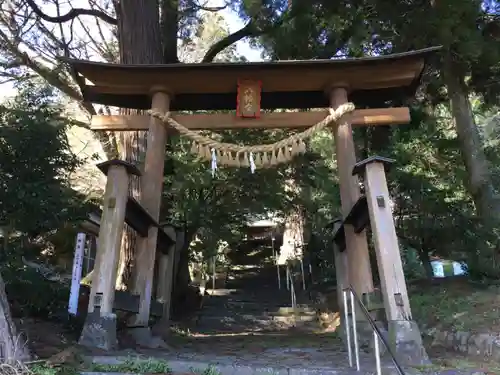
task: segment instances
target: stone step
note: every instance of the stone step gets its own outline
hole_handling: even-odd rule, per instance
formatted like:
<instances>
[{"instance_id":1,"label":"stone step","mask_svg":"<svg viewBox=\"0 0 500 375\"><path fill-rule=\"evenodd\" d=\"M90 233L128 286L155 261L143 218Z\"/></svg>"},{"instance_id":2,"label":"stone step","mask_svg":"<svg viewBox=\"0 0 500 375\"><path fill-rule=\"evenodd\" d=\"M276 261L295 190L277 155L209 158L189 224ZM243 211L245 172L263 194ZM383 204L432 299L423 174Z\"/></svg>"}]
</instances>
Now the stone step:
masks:
<instances>
[{"instance_id":1,"label":"stone step","mask_svg":"<svg viewBox=\"0 0 500 375\"><path fill-rule=\"evenodd\" d=\"M284 316L267 314L249 314L227 315L208 315L202 314L200 318L201 321L207 321L216 322L220 321L233 322L246 322L250 323L255 322L266 322L270 321L279 322L285 323L293 321L304 322L313 322L317 321L317 317L314 315L292 315Z\"/></svg>"},{"instance_id":2,"label":"stone step","mask_svg":"<svg viewBox=\"0 0 500 375\"><path fill-rule=\"evenodd\" d=\"M230 307L216 306L204 306L202 310L204 314L209 315L211 314L216 315L228 315L241 314L254 315L265 314L273 316L281 316L304 315L316 315L316 311L306 306L296 308L296 311L292 311L292 307L286 306L277 307L273 306L265 307L265 306L249 308Z\"/></svg>"},{"instance_id":3,"label":"stone step","mask_svg":"<svg viewBox=\"0 0 500 375\"><path fill-rule=\"evenodd\" d=\"M308 304L299 304L294 308L288 303L277 304L267 303L204 303L203 309L217 310L224 311L232 311L240 313L243 312L257 312L261 311L266 312L271 312L278 313L282 315L286 315L291 314L294 309L293 313L314 313L316 310Z\"/></svg>"},{"instance_id":4,"label":"stone step","mask_svg":"<svg viewBox=\"0 0 500 375\"><path fill-rule=\"evenodd\" d=\"M277 307L273 306L263 306L255 305L250 307L248 306L235 305L233 306L207 306L205 305L203 309L203 314L209 314L213 312L218 312L222 315L229 315L230 313L234 313L252 315L256 313L260 313L272 316L297 316L301 315L312 316L316 316L316 311L308 306L303 306L295 308L284 306Z\"/></svg>"},{"instance_id":5,"label":"stone step","mask_svg":"<svg viewBox=\"0 0 500 375\"><path fill-rule=\"evenodd\" d=\"M244 333L245 332L255 333L261 331L279 331L292 329L305 332L313 332L319 329L320 325L316 319L312 320L309 318L303 320L289 317L248 317L229 317L200 317L195 328L196 332L203 334L214 334L229 333L234 334L234 332Z\"/></svg>"},{"instance_id":6,"label":"stone step","mask_svg":"<svg viewBox=\"0 0 500 375\"><path fill-rule=\"evenodd\" d=\"M275 308L284 307L291 307L291 298L277 298L273 300L267 299L252 299L250 298L234 300L233 299L229 300L218 299L214 298L214 299L207 298L204 300L204 304L216 306L223 306L234 307L251 308L260 306L267 307ZM296 305L302 307L306 307L312 305L308 299L302 298L301 299L297 298L296 301Z\"/></svg>"},{"instance_id":7,"label":"stone step","mask_svg":"<svg viewBox=\"0 0 500 375\"><path fill-rule=\"evenodd\" d=\"M236 306L242 306L250 308L254 306L263 306L276 307L287 306L291 304L291 299L287 298L277 298L272 300L256 299L249 298L241 299L234 299L211 297L207 297L204 301L205 304L219 305ZM309 305L306 303L298 303L298 305Z\"/></svg>"},{"instance_id":8,"label":"stone step","mask_svg":"<svg viewBox=\"0 0 500 375\"><path fill-rule=\"evenodd\" d=\"M227 296L237 298L235 297L241 298L242 297L247 298L250 296L253 298L270 298L272 301L276 298L284 298L289 299L291 295L291 292L285 288L279 289L278 290L277 285L272 285L267 287L262 285L258 288L249 288L244 286L237 288L230 285L226 285L225 289L217 289L214 291L220 295L223 291L227 291ZM308 292L301 289L295 289L296 296L309 296ZM207 285L207 289L211 292L210 285Z\"/></svg>"}]
</instances>

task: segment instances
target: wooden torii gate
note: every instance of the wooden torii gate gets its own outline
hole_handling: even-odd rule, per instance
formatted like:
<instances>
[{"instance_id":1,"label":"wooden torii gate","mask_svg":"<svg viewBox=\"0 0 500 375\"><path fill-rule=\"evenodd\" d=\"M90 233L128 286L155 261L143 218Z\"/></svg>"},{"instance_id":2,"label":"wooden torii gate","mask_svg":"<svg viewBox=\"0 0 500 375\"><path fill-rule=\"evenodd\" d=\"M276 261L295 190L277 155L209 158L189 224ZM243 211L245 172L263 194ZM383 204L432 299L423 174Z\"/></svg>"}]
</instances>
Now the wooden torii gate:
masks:
<instances>
[{"instance_id":1,"label":"wooden torii gate","mask_svg":"<svg viewBox=\"0 0 500 375\"><path fill-rule=\"evenodd\" d=\"M352 171L357 163L351 127L407 124L411 120L408 107L387 108L387 103L393 100L399 101L414 95L427 60L440 48L430 48L411 52L370 58L327 60L235 63L140 65L123 65L66 59L79 78L84 99L97 104L145 110L153 109L161 113L171 111L171 118L190 130L301 128L308 128L322 120L329 114L328 110L270 113L261 110L337 108L351 100L358 108L335 124L330 128L334 134L341 195L343 221L342 225L347 257L346 282L360 295L372 293L374 289L365 230L347 219L355 214L356 203L362 199L357 174ZM94 293L104 293L100 285L108 285L102 300L107 301L94 316L93 325L105 326L103 318L112 319L113 281L123 225L128 179L127 172L141 175L143 189L140 205L158 222L161 201L165 147L168 131L163 121L150 115L132 115L128 116L96 116L92 118L91 129L98 131L148 131L147 148L143 170L139 171L123 162L110 162L100 235L109 239L100 241L96 268L105 271L96 276L92 285ZM400 319L411 321L411 314L401 262L396 262L391 269L387 264L400 256L395 232L373 226L386 313L388 320ZM147 237L138 243L137 286L141 291L139 312L134 325L147 328L150 310L158 227L151 226ZM182 111L236 110L236 114L186 114ZM241 103L249 94L255 100L248 109ZM371 218L378 221L380 214L373 214L374 204L369 204ZM390 210L389 219L383 224L394 227ZM393 304L396 293L404 303ZM89 301L89 311L94 311L95 301ZM379 165L381 160L371 160ZM404 310L400 315L395 309Z\"/></svg>"}]
</instances>

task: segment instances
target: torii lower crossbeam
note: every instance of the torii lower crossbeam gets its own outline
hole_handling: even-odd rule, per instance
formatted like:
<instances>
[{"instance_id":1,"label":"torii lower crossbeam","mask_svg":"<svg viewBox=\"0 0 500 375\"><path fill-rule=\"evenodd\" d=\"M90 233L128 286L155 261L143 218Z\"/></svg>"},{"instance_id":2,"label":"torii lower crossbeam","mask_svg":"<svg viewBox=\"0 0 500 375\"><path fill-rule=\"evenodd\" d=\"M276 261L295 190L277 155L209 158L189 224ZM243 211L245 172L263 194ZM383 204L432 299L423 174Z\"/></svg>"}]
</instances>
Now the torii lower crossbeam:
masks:
<instances>
[{"instance_id":1,"label":"torii lower crossbeam","mask_svg":"<svg viewBox=\"0 0 500 375\"><path fill-rule=\"evenodd\" d=\"M191 114L173 113L172 118L190 130L214 130L237 129L275 129L280 128L297 129L310 127L324 119L328 115L328 111L320 110L307 112L286 112L262 113L260 118L255 119L241 118L231 114ZM350 116L350 123L354 126L373 126L406 124L410 122L410 113L407 107L391 108L360 109L353 112ZM150 118L146 115L111 116L101 115L92 117L91 129L95 131L135 131L148 130Z\"/></svg>"}]
</instances>

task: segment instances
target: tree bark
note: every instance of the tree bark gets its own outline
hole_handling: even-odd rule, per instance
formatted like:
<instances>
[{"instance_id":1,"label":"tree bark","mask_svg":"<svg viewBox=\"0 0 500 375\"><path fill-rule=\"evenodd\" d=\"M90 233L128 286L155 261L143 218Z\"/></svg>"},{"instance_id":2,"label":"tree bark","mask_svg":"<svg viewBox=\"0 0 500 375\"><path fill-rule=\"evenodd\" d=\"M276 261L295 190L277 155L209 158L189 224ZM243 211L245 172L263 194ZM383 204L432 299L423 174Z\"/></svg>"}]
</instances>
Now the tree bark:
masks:
<instances>
[{"instance_id":1,"label":"tree bark","mask_svg":"<svg viewBox=\"0 0 500 375\"><path fill-rule=\"evenodd\" d=\"M5 290L5 285L2 277L0 273L0 355L2 363L15 363L19 361L25 361L30 359L30 356L26 340L21 336L17 334L17 331L11 315L9 304Z\"/></svg>"},{"instance_id":2,"label":"tree bark","mask_svg":"<svg viewBox=\"0 0 500 375\"><path fill-rule=\"evenodd\" d=\"M448 89L448 93L452 114L454 118L462 155L468 175L468 180L466 185L473 199L478 214L487 227L498 226L500 219L500 205L495 193L491 177L489 165L483 147L483 142L475 122L468 94L469 92L464 80L464 76L453 61L448 57L443 70L443 75L445 83Z\"/></svg>"},{"instance_id":3,"label":"tree bark","mask_svg":"<svg viewBox=\"0 0 500 375\"><path fill-rule=\"evenodd\" d=\"M188 287L191 282L191 279L189 271L189 248L192 241L196 233L196 230L189 229L184 232L185 236L183 246L179 253L179 259L177 265L176 270L174 270L174 287L172 293L174 296L182 294Z\"/></svg>"},{"instance_id":4,"label":"tree bark","mask_svg":"<svg viewBox=\"0 0 500 375\"><path fill-rule=\"evenodd\" d=\"M123 234L120 252L120 261L116 285L119 290L128 290L132 287L133 277L133 271L135 255L135 248L137 239L135 231L126 224ZM132 131L130 132L120 132L119 139L121 158L137 166L142 172L143 168L143 163L146 146L147 132ZM129 176L129 196L133 197L138 200L140 199L141 188L140 177L136 176ZM121 109L120 114L132 114L137 113L137 111L126 109Z\"/></svg>"},{"instance_id":5,"label":"tree bark","mask_svg":"<svg viewBox=\"0 0 500 375\"><path fill-rule=\"evenodd\" d=\"M423 246L422 248L418 250L418 254L426 275L426 278L431 279L434 277L434 272L431 264L431 260L428 252Z\"/></svg>"},{"instance_id":6,"label":"tree bark","mask_svg":"<svg viewBox=\"0 0 500 375\"><path fill-rule=\"evenodd\" d=\"M158 64L163 62L163 54L160 29L159 10L157 0L121 0L115 4L118 23L118 35L120 54L120 63L125 64ZM117 286L121 289L131 289L133 281L133 269L135 257L136 233L127 226L124 231L120 255L120 263L117 280ZM145 152L147 145L147 132L131 131L133 132L119 132L119 142L121 158L136 165L142 170ZM141 191L140 178L133 176L130 181L129 190L129 195L137 199L140 197ZM120 114L132 114L138 112L130 109L122 109Z\"/></svg>"},{"instance_id":7,"label":"tree bark","mask_svg":"<svg viewBox=\"0 0 500 375\"><path fill-rule=\"evenodd\" d=\"M163 45L163 63L178 63L177 43L178 43L179 7L179 0L161 0L161 17L160 21Z\"/></svg>"}]
</instances>

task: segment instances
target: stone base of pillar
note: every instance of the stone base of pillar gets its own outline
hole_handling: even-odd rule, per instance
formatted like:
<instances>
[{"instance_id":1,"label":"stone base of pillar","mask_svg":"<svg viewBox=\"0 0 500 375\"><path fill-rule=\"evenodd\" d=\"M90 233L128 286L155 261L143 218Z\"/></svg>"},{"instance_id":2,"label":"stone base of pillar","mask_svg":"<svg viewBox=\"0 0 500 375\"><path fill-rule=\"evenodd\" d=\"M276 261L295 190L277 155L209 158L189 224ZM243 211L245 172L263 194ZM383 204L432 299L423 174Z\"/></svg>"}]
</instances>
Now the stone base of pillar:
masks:
<instances>
[{"instance_id":1,"label":"stone base of pillar","mask_svg":"<svg viewBox=\"0 0 500 375\"><path fill-rule=\"evenodd\" d=\"M374 349L374 338L373 331L372 327L368 321L363 320L356 322L356 327L358 340L359 350L369 353L372 353ZM345 322L343 318L341 320L341 329L340 334L343 341L347 349L347 341L345 327ZM376 325L380 330L384 337L387 337L387 330L384 326L384 322L380 321L375 321ZM355 348L354 343L353 329L352 325L352 321L350 319L350 335L351 339L352 351ZM382 355L384 353L384 349L383 344L380 344L379 347Z\"/></svg>"},{"instance_id":2,"label":"stone base of pillar","mask_svg":"<svg viewBox=\"0 0 500 375\"><path fill-rule=\"evenodd\" d=\"M97 312L88 313L79 341L80 345L90 348L97 348L108 351L113 350L117 348L117 338L116 334L117 320L116 315L112 313L104 314Z\"/></svg>"},{"instance_id":3,"label":"stone base of pillar","mask_svg":"<svg viewBox=\"0 0 500 375\"><path fill-rule=\"evenodd\" d=\"M151 329L148 327L131 327L127 329L128 336L133 339L137 345L143 347L151 349L157 349L159 348L166 349L170 348L168 346L162 338L153 335Z\"/></svg>"},{"instance_id":4,"label":"stone base of pillar","mask_svg":"<svg viewBox=\"0 0 500 375\"><path fill-rule=\"evenodd\" d=\"M170 321L165 321L161 319L153 325L151 329L151 331L154 336L158 336L164 339L165 340L167 340L171 333L170 325Z\"/></svg>"},{"instance_id":5,"label":"stone base of pillar","mask_svg":"<svg viewBox=\"0 0 500 375\"><path fill-rule=\"evenodd\" d=\"M412 321L388 321L388 340L396 358L402 366L408 366L428 365L431 363L424 346L423 345L421 333L416 322Z\"/></svg>"}]
</instances>

